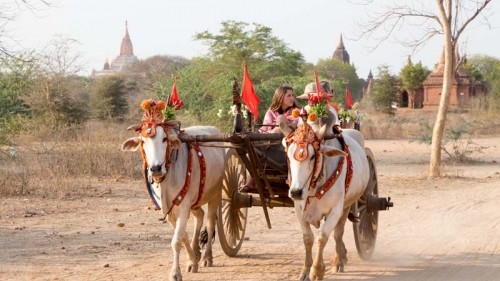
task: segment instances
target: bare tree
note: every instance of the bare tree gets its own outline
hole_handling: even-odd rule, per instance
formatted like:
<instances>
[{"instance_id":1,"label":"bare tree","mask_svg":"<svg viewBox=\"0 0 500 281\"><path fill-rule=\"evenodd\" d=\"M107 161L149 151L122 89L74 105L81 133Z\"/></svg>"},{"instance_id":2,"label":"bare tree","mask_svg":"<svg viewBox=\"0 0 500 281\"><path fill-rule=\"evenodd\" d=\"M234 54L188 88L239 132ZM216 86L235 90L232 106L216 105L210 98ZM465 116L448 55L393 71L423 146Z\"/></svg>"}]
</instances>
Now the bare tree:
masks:
<instances>
[{"instance_id":1,"label":"bare tree","mask_svg":"<svg viewBox=\"0 0 500 281\"><path fill-rule=\"evenodd\" d=\"M376 47L390 38L394 38L405 46L416 50L422 48L434 35L442 35L445 61L442 92L436 120L433 131L431 149L431 155L429 169L429 177L440 177L441 147L446 121L454 75L458 66L455 59L458 40L470 23L481 15L480 19L487 23L487 18L483 12L491 0L435 0L435 7L428 3L431 1L399 1L395 0L393 6L386 6L382 8L382 12L370 15L368 21L361 25L361 35L376 37L377 43ZM416 33L400 32L403 26L417 29ZM370 4L375 1L365 1L361 4ZM377 33L382 35L377 37Z\"/></svg>"},{"instance_id":2,"label":"bare tree","mask_svg":"<svg viewBox=\"0 0 500 281\"><path fill-rule=\"evenodd\" d=\"M9 24L15 20L17 15L21 12L27 10L34 14L38 11L47 8L51 6L50 2L46 0L10 0L6 1L2 1L0 4L0 54L14 58L18 58L15 54L14 48L12 44L16 44L17 42L14 36L9 28Z\"/></svg>"}]
</instances>

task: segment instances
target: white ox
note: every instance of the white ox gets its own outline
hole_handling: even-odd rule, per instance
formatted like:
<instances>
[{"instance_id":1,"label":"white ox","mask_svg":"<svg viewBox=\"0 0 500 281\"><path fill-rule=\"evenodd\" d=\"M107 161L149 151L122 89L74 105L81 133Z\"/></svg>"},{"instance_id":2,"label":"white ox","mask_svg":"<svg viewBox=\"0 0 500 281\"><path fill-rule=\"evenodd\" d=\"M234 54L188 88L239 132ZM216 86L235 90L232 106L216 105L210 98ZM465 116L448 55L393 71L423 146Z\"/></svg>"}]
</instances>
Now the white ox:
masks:
<instances>
[{"instance_id":1,"label":"white ox","mask_svg":"<svg viewBox=\"0 0 500 281\"><path fill-rule=\"evenodd\" d=\"M148 178L152 185L153 198L158 198L159 204L163 213L175 230L171 242L174 257L169 280L182 280L179 264L179 254L183 243L189 256L188 272L197 272L201 253L199 242L200 230L203 223L204 212L201 206L208 204L207 213L208 221L207 225L208 235L208 241L203 258L203 266L212 266L213 262L212 249L212 237L215 232L216 212L220 201L222 178L224 166L224 148L212 147L192 147L188 149L188 144L180 142L176 133L171 129L167 123L153 125L146 134L126 140L122 145L122 151L135 151L140 149L147 166ZM216 127L202 126L194 126L185 129L184 133L190 135L220 135L220 131ZM195 218L195 232L190 245L186 227L191 212ZM191 157L191 173L188 168L189 157ZM204 188L202 182L200 186L200 179L204 180ZM135 130L141 130L137 126ZM207 167L204 172L203 166Z\"/></svg>"},{"instance_id":2,"label":"white ox","mask_svg":"<svg viewBox=\"0 0 500 281\"><path fill-rule=\"evenodd\" d=\"M349 163L347 155L338 139L324 140L325 128L330 128L335 121L335 117L330 114L329 122L320 129L316 126L311 126L300 119L297 128L294 132L282 125L282 130L285 136L284 143L289 161L289 195L294 201L295 211L302 229L306 255L304 267L299 280L322 280L325 272L325 267L323 259L323 251L333 230L336 244L336 270L342 273L344 264L347 260L345 246L342 239L346 219L349 213L350 206L360 198L366 188L369 178L369 166L364 149L364 142L361 134L353 129L342 135L348 148L352 163L352 177L347 192L345 188ZM319 229L321 220L325 220L316 238L317 252L313 261L312 248L314 241L314 235L310 226L312 225Z\"/></svg>"}]
</instances>

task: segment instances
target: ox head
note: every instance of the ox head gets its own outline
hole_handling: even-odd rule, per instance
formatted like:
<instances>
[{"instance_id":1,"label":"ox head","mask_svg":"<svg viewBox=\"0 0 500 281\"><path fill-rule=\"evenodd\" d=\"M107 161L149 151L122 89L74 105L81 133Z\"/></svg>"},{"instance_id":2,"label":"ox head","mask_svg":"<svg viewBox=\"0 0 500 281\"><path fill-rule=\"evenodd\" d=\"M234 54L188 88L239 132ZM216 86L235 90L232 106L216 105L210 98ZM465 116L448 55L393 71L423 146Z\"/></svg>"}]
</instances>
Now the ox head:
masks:
<instances>
[{"instance_id":1,"label":"ox head","mask_svg":"<svg viewBox=\"0 0 500 281\"><path fill-rule=\"evenodd\" d=\"M324 143L324 135L328 128L331 128L335 119L331 116L326 124L321 127L319 131L314 131L312 127L306 122L299 118L299 122L296 130L294 131L284 126L281 127L282 131L285 136L283 143L286 149L289 167L288 183L290 187L289 192L289 197L294 200L305 200L309 196L315 194L315 187L323 167L324 157L330 157L339 156L344 157L348 155L343 151Z\"/></svg>"},{"instance_id":2,"label":"ox head","mask_svg":"<svg viewBox=\"0 0 500 281\"><path fill-rule=\"evenodd\" d=\"M143 101L141 105L145 111L144 115L142 119L142 123L128 127L139 133L139 136L130 138L124 142L121 147L122 151L135 151L140 150L145 168L148 168L150 174L155 182L160 183L165 179L170 163L170 156L172 151L179 148L181 143L176 134L174 128L179 126L179 121L163 121L163 115L161 111L166 107L160 102L152 104L154 105L149 104L145 106Z\"/></svg>"}]
</instances>

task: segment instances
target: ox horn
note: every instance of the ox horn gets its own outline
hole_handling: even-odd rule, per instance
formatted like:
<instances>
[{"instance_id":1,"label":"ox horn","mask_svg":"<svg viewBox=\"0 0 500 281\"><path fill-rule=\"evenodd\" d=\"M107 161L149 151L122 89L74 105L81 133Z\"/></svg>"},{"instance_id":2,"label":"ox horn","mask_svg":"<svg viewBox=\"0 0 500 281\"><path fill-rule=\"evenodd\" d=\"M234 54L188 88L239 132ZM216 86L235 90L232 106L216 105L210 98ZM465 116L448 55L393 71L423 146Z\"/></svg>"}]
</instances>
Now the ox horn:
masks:
<instances>
[{"instance_id":1,"label":"ox horn","mask_svg":"<svg viewBox=\"0 0 500 281\"><path fill-rule=\"evenodd\" d=\"M289 135L293 132L293 128L287 124L283 122L279 124L279 126L281 130L285 137L287 137Z\"/></svg>"},{"instance_id":2,"label":"ox horn","mask_svg":"<svg viewBox=\"0 0 500 281\"><path fill-rule=\"evenodd\" d=\"M134 131L137 131L141 129L142 125L142 123L137 123L139 124L130 125L132 126L127 127L127 131L128 130L134 129Z\"/></svg>"},{"instance_id":3,"label":"ox horn","mask_svg":"<svg viewBox=\"0 0 500 281\"><path fill-rule=\"evenodd\" d=\"M335 115L330 111L328 109L327 113L328 115L325 119L325 123L320 129L317 134L317 135L319 139L323 139L327 129L332 128L332 127L334 124L335 119Z\"/></svg>"}]
</instances>

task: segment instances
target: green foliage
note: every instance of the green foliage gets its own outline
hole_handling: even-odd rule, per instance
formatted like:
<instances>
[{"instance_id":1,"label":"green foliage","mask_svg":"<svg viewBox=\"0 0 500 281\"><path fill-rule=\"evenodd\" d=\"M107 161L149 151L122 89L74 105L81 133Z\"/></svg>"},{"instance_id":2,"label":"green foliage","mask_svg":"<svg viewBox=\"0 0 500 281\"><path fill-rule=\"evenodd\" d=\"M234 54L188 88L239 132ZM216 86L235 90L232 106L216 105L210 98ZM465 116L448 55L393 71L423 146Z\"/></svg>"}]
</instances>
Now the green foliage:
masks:
<instances>
[{"instance_id":1,"label":"green foliage","mask_svg":"<svg viewBox=\"0 0 500 281\"><path fill-rule=\"evenodd\" d=\"M430 72L429 70L422 66L420 62L414 65L412 64L407 64L401 69L400 76L402 83L403 87L410 91L414 91L421 87L424 81Z\"/></svg>"},{"instance_id":2,"label":"green foliage","mask_svg":"<svg viewBox=\"0 0 500 281\"><path fill-rule=\"evenodd\" d=\"M301 66L304 61L303 56L298 52L289 49L285 43L280 39L272 35L272 29L255 23L251 25L247 23L235 21L223 21L219 34L213 34L206 31L197 34L193 37L209 47L209 53L206 57L216 64L216 72L220 72L241 73L238 77L242 77L242 65L246 63L250 67L253 82L258 82L268 77L279 76L288 74L297 75L301 74Z\"/></svg>"},{"instance_id":3,"label":"green foliage","mask_svg":"<svg viewBox=\"0 0 500 281\"><path fill-rule=\"evenodd\" d=\"M474 55L467 59L467 61L463 66L472 73L476 77L482 79L476 79L479 80L484 79L488 81L499 80L500 78L500 59L485 55Z\"/></svg>"},{"instance_id":4,"label":"green foliage","mask_svg":"<svg viewBox=\"0 0 500 281\"><path fill-rule=\"evenodd\" d=\"M396 99L396 94L398 90L398 81L396 77L390 74L388 66L383 65L378 67L378 75L373 89L372 96L372 101L375 108L385 113L390 114L394 114L391 105Z\"/></svg>"},{"instance_id":5,"label":"green foliage","mask_svg":"<svg viewBox=\"0 0 500 281\"><path fill-rule=\"evenodd\" d=\"M24 56L17 59L8 56L0 59L0 145L12 143L12 138L20 132L23 118L29 116L29 109L24 101L24 97L32 90L33 86L32 78L34 65Z\"/></svg>"},{"instance_id":6,"label":"green foliage","mask_svg":"<svg viewBox=\"0 0 500 281\"><path fill-rule=\"evenodd\" d=\"M500 59L488 56L482 55L475 55L468 59L465 64L465 68L474 76L476 80L484 80L489 84L488 94L496 97L500 98Z\"/></svg>"},{"instance_id":7,"label":"green foliage","mask_svg":"<svg viewBox=\"0 0 500 281\"><path fill-rule=\"evenodd\" d=\"M426 78L430 72L429 70L423 67L421 63L417 63L416 65L410 64L405 65L401 70L400 75L401 80L403 88L404 88L408 91L410 95L409 104L410 108L419 107L421 105L417 105L417 101L415 99L415 91L421 87Z\"/></svg>"},{"instance_id":8,"label":"green foliage","mask_svg":"<svg viewBox=\"0 0 500 281\"><path fill-rule=\"evenodd\" d=\"M126 98L127 94L134 89L133 85L127 83L122 77L116 76L106 76L108 77L99 78L96 83L91 95L91 105L94 116L100 119L115 120L123 120L128 110L128 104Z\"/></svg>"},{"instance_id":9,"label":"green foliage","mask_svg":"<svg viewBox=\"0 0 500 281\"><path fill-rule=\"evenodd\" d=\"M269 105L275 89L280 85L294 83L302 74L304 60L301 54L288 48L282 40L273 36L270 28L256 24L251 25L241 22L227 21L222 23L222 27L219 34L213 34L206 31L195 35L195 39L201 41L208 46L209 52L206 56L192 59L191 63L177 73L177 87L180 98L184 101L183 113L192 117L196 123L214 125L227 130L232 126L233 118L231 114L227 114L232 103L232 88L231 81L235 78L240 87L243 75L243 65L247 64L249 68L249 73L260 101L260 116L262 117ZM153 89L156 94L164 98L171 93L172 77L167 77L158 82ZM306 82L300 82L302 90Z\"/></svg>"},{"instance_id":10,"label":"green foliage","mask_svg":"<svg viewBox=\"0 0 500 281\"><path fill-rule=\"evenodd\" d=\"M338 60L329 58L330 59L323 59L318 61L316 68L320 77L325 78L330 81L334 90L336 94L334 98L335 102L345 104L345 98L346 84L351 92L354 100L361 100L362 96L362 81L357 75L355 67L349 64L346 64ZM310 77L313 77L312 72Z\"/></svg>"},{"instance_id":11,"label":"green foliage","mask_svg":"<svg viewBox=\"0 0 500 281\"><path fill-rule=\"evenodd\" d=\"M495 58L490 56L482 55L475 55L468 59L464 67L478 80L485 80L488 86L488 109L492 112L500 113L500 59Z\"/></svg>"}]
</instances>

